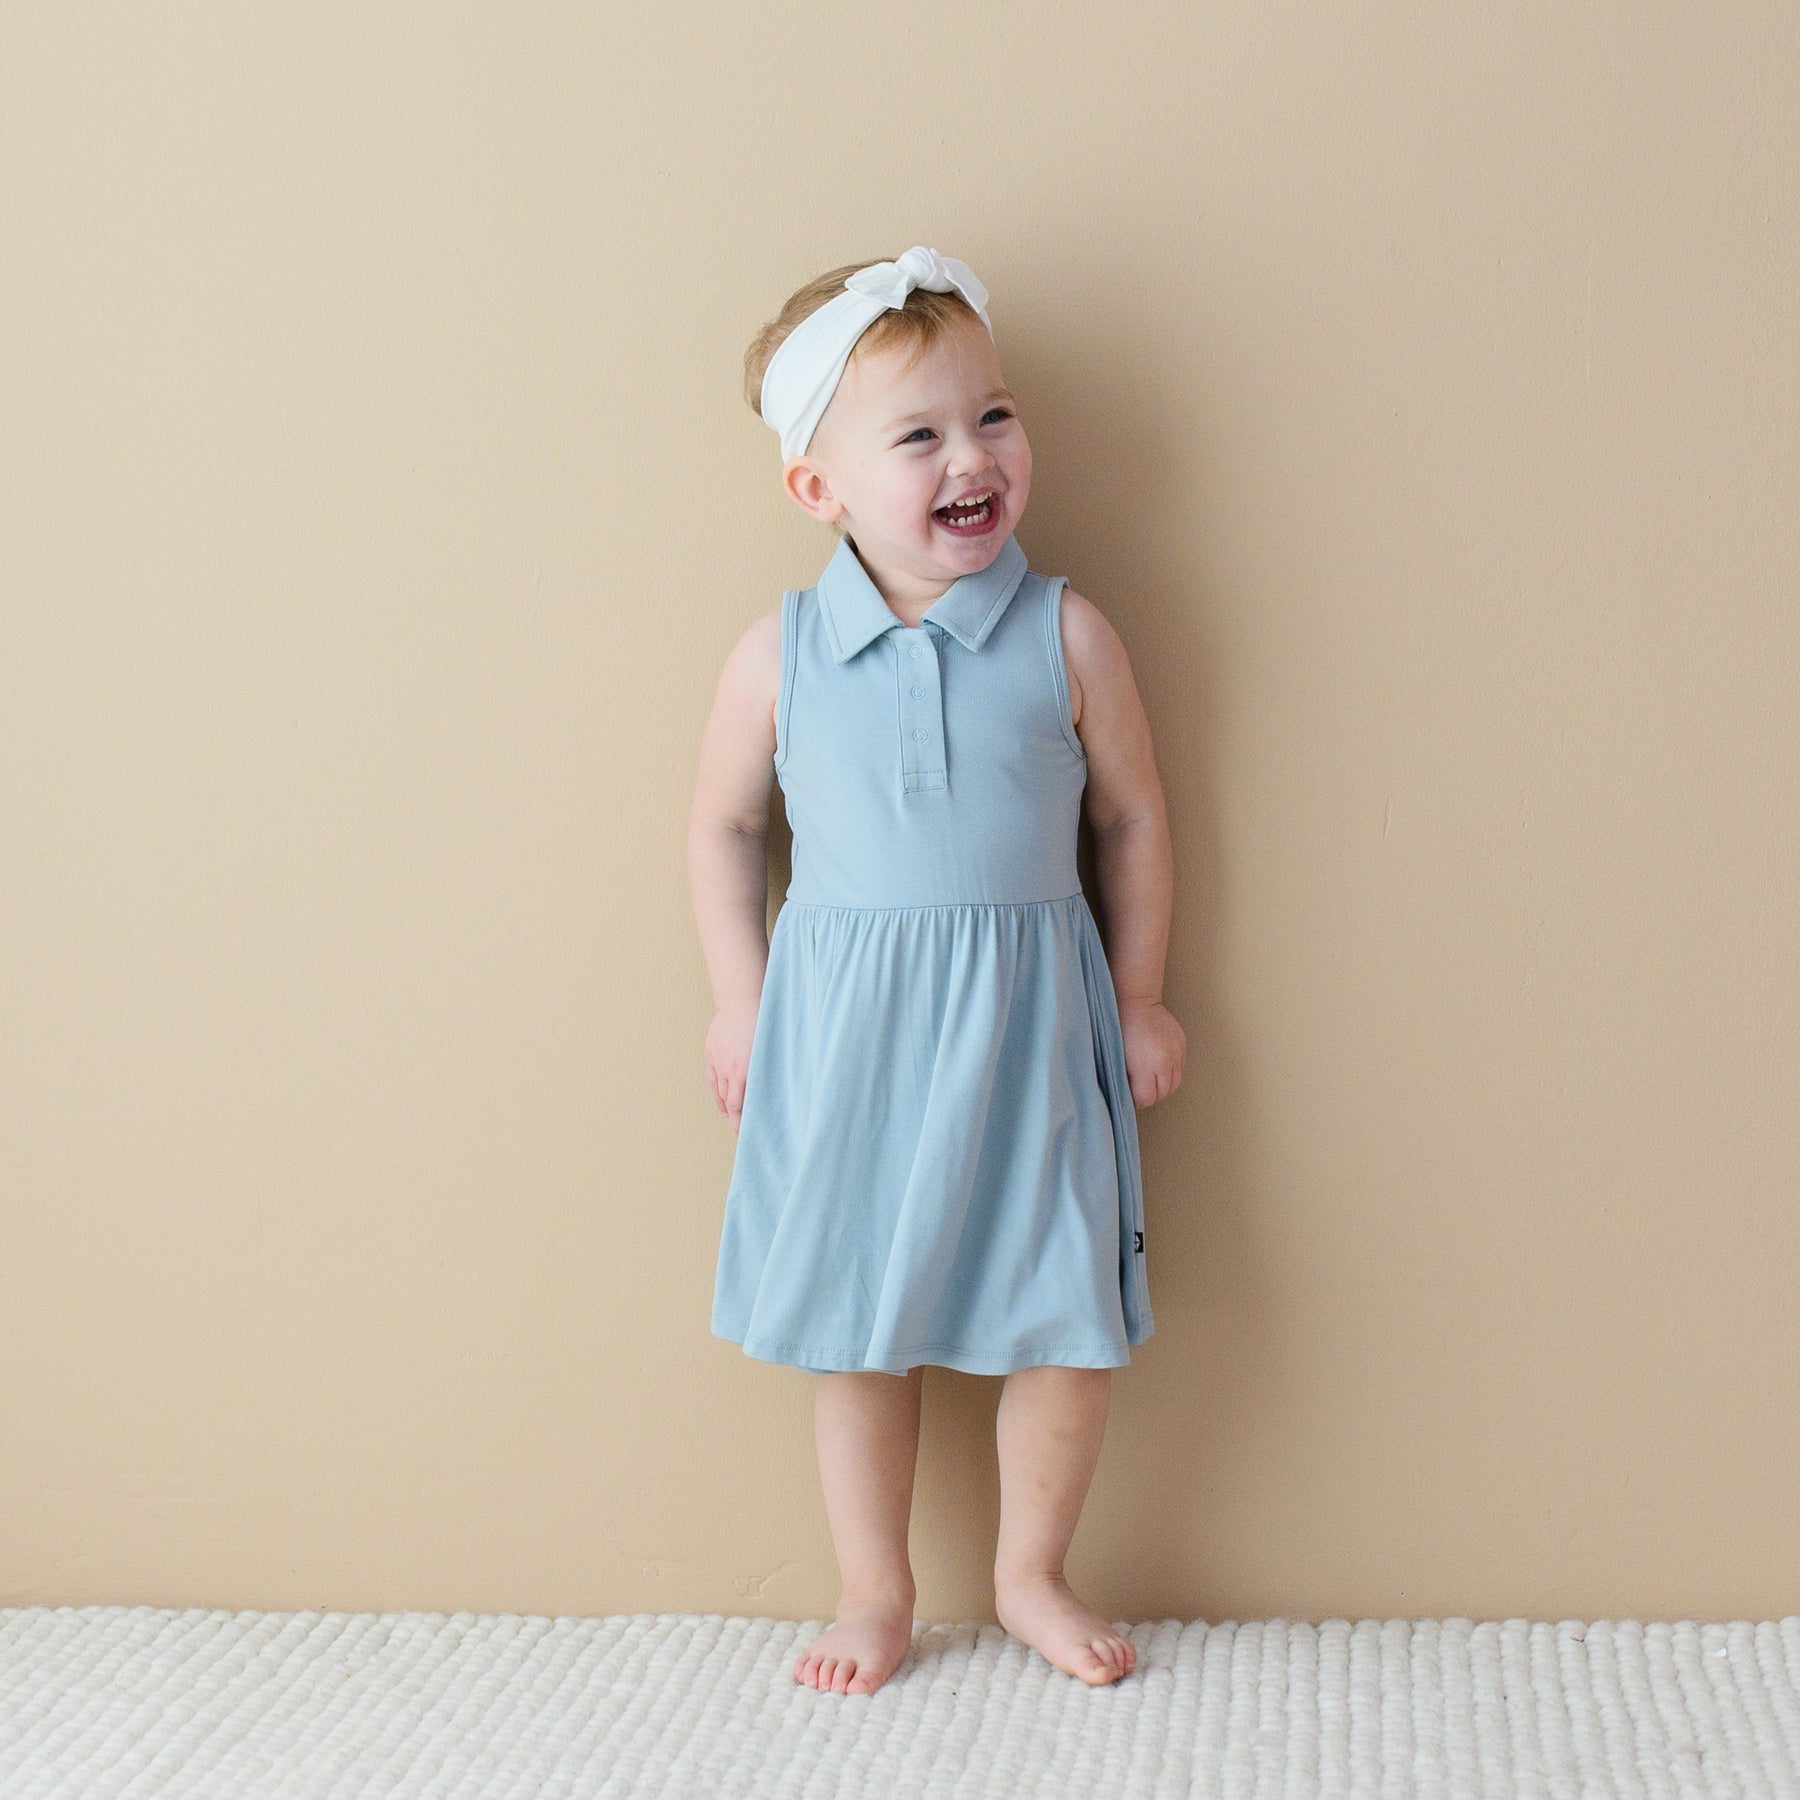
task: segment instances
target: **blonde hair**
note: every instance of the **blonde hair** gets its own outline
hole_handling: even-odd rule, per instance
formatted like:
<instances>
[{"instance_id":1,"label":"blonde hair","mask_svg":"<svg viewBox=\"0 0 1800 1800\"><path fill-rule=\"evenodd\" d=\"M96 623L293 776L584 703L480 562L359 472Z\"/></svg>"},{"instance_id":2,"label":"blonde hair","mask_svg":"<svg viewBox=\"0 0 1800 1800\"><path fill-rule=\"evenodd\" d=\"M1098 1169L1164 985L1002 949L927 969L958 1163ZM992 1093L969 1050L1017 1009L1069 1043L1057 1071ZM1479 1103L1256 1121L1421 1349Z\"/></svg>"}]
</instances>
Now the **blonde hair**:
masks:
<instances>
[{"instance_id":1,"label":"blonde hair","mask_svg":"<svg viewBox=\"0 0 1800 1800\"><path fill-rule=\"evenodd\" d=\"M861 336L851 353L847 368L865 353L874 354L892 346L906 349L908 367L956 321L980 319L961 294L953 290L942 292L916 288L908 293L902 308L886 308ZM747 349L744 360L745 396L760 419L763 376L778 347L805 319L843 290L847 277L874 263L895 258L878 258L844 265L819 276L792 293L775 318L761 328Z\"/></svg>"}]
</instances>

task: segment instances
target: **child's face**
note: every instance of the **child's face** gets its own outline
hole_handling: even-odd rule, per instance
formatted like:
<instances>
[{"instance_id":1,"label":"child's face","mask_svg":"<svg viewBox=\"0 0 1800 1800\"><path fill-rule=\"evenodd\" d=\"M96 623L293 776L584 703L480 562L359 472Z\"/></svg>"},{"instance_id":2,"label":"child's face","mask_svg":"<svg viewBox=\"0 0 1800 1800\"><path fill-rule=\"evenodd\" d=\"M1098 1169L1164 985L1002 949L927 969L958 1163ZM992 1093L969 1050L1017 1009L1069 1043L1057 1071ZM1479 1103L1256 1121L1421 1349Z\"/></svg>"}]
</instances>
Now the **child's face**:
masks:
<instances>
[{"instance_id":1,"label":"child's face","mask_svg":"<svg viewBox=\"0 0 1800 1800\"><path fill-rule=\"evenodd\" d=\"M795 501L821 520L842 522L866 565L925 583L950 581L989 566L1025 510L1032 465L1030 446L1003 381L994 341L977 319L957 320L907 368L904 350L854 356L819 422L807 454L785 466L784 482ZM960 496L990 492L986 525L972 530L950 526L937 511Z\"/></svg>"}]
</instances>

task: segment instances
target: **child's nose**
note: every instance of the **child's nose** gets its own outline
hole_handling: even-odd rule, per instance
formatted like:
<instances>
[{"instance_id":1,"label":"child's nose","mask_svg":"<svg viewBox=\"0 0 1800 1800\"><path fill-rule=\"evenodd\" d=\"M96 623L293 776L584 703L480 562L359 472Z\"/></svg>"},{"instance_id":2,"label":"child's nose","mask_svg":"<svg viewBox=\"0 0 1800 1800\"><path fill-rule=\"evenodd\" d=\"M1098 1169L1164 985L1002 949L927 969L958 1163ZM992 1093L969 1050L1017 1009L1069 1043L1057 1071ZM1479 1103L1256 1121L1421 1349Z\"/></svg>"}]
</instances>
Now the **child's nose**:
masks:
<instances>
[{"instance_id":1,"label":"child's nose","mask_svg":"<svg viewBox=\"0 0 1800 1800\"><path fill-rule=\"evenodd\" d=\"M952 456L953 466L960 471L980 473L998 466L989 446L973 436L955 440Z\"/></svg>"}]
</instances>

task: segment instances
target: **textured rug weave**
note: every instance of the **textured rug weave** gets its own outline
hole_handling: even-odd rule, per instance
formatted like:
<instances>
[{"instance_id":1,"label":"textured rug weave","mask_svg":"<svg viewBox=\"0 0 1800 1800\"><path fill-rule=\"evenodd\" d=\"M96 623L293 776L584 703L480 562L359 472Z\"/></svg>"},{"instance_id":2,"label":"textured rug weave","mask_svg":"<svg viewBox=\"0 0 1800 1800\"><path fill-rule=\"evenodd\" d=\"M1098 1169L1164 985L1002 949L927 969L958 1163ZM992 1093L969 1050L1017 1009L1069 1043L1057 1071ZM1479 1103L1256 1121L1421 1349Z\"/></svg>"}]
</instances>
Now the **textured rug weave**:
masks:
<instances>
[{"instance_id":1,"label":"textured rug weave","mask_svg":"<svg viewBox=\"0 0 1800 1800\"><path fill-rule=\"evenodd\" d=\"M0 1609L0 1795L6 1800L164 1795L561 1800L592 1796L813 1800L819 1796L993 1800L1164 1800L1170 1796L1540 1796L1547 1800L1700 1795L1800 1800L1800 1616L1767 1623L1373 1621L1152 1623L1130 1627L1138 1667L1116 1686L1089 1689L992 1625L919 1625L902 1670L873 1696L822 1695L793 1681L791 1663L824 1623L668 1613L593 1618L422 1614L281 1613L90 1607Z\"/></svg>"}]
</instances>

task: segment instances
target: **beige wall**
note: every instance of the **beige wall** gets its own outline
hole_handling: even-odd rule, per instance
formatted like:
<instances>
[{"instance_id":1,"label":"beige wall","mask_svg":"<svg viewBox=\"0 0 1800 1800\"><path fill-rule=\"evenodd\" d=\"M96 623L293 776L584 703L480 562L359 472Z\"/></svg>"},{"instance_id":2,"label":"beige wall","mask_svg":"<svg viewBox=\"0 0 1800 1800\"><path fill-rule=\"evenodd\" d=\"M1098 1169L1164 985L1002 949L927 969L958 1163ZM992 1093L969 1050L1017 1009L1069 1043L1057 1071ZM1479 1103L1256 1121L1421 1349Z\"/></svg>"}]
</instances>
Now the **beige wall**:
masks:
<instances>
[{"instance_id":1,"label":"beige wall","mask_svg":"<svg viewBox=\"0 0 1800 1800\"><path fill-rule=\"evenodd\" d=\"M726 648L831 546L777 491L777 446L739 398L742 346L791 286L830 264L928 241L978 269L1037 459L1022 544L1104 607L1129 645L1158 737L1180 875L1167 997L1190 1034L1185 1087L1141 1119L1158 1331L1125 1374L1071 1573L1112 1616L1758 1616L1800 1609L1792 1514L1800 1473L1798 574L1800 27L1790 6L1207 6L462 9L20 8L0 17L0 1602L824 1614L836 1588L811 1451L811 1377L752 1362L707 1329L731 1143L700 1058L710 1004L687 898L683 837L698 734ZM994 1381L932 1371L914 1536L924 1617L989 1617Z\"/></svg>"}]
</instances>

